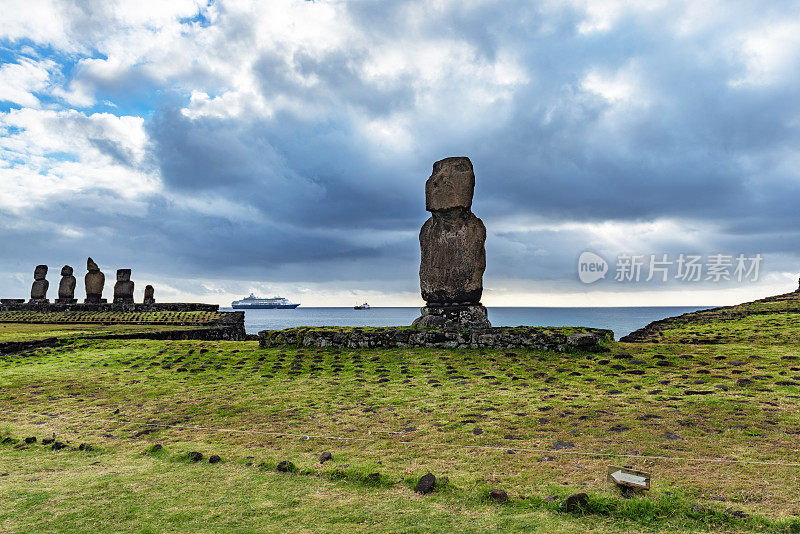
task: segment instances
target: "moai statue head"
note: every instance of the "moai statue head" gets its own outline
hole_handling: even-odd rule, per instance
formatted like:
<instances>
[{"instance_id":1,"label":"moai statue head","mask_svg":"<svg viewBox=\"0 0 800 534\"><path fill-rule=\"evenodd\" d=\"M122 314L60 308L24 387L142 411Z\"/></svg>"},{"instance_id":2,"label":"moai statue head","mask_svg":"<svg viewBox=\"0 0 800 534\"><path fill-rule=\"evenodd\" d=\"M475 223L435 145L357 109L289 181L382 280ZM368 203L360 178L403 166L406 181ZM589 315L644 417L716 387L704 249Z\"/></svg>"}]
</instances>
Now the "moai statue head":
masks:
<instances>
[{"instance_id":1,"label":"moai statue head","mask_svg":"<svg viewBox=\"0 0 800 534\"><path fill-rule=\"evenodd\" d=\"M76 279L73 275L73 267L66 265L61 268L61 275L62 277L59 286L57 303L73 303L77 301L74 298L74 292L76 285Z\"/></svg>"},{"instance_id":2,"label":"moai statue head","mask_svg":"<svg viewBox=\"0 0 800 534\"><path fill-rule=\"evenodd\" d=\"M31 301L33 302L37 301L46 302L46 294L49 287L49 282L45 279L48 272L48 265L39 265L35 267L34 274L34 281L31 290Z\"/></svg>"},{"instance_id":3,"label":"moai statue head","mask_svg":"<svg viewBox=\"0 0 800 534\"><path fill-rule=\"evenodd\" d=\"M117 282L114 287L114 303L133 303L134 283L130 280L131 274L131 269L118 269L116 275Z\"/></svg>"},{"instance_id":4,"label":"moai statue head","mask_svg":"<svg viewBox=\"0 0 800 534\"><path fill-rule=\"evenodd\" d=\"M154 289L152 285L146 285L144 292L144 304L153 304L155 303L154 296Z\"/></svg>"},{"instance_id":5,"label":"moai statue head","mask_svg":"<svg viewBox=\"0 0 800 534\"><path fill-rule=\"evenodd\" d=\"M105 302L102 296L105 281L105 277L97 265L90 256L87 260L87 273L85 276L85 280L86 298L85 302L90 303L98 303Z\"/></svg>"},{"instance_id":6,"label":"moai statue head","mask_svg":"<svg viewBox=\"0 0 800 534\"><path fill-rule=\"evenodd\" d=\"M428 179L425 186L426 198L426 210L432 212L445 211L457 208L461 210L470 210L474 193L475 179L473 167L468 157L449 157L434 163L432 175Z\"/></svg>"}]
</instances>

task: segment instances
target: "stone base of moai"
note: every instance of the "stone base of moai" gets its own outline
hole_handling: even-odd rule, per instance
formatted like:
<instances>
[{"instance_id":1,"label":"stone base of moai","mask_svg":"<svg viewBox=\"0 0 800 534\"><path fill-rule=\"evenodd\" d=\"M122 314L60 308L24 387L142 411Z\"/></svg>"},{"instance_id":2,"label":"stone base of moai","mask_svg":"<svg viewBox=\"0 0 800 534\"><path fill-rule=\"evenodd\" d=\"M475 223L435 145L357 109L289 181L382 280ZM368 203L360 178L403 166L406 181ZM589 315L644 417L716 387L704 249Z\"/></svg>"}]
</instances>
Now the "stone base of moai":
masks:
<instances>
[{"instance_id":1,"label":"stone base of moai","mask_svg":"<svg viewBox=\"0 0 800 534\"><path fill-rule=\"evenodd\" d=\"M73 304L77 303L77 299L73 298L59 298L54 301L57 304Z\"/></svg>"},{"instance_id":2,"label":"stone base of moai","mask_svg":"<svg viewBox=\"0 0 800 534\"><path fill-rule=\"evenodd\" d=\"M429 305L421 308L421 316L413 322L413 326L425 327L444 328L486 329L491 328L491 324L488 319L487 309L482 304L472 304L441 306L433 305Z\"/></svg>"},{"instance_id":3,"label":"stone base of moai","mask_svg":"<svg viewBox=\"0 0 800 534\"><path fill-rule=\"evenodd\" d=\"M108 300L104 298L96 297L87 297L84 301L84 303L91 304L104 304L108 302Z\"/></svg>"},{"instance_id":4,"label":"stone base of moai","mask_svg":"<svg viewBox=\"0 0 800 534\"><path fill-rule=\"evenodd\" d=\"M112 300L114 304L133 304L134 302L133 298L131 297L116 297Z\"/></svg>"},{"instance_id":5,"label":"stone base of moai","mask_svg":"<svg viewBox=\"0 0 800 534\"><path fill-rule=\"evenodd\" d=\"M48 303L50 302L49 299L33 299L33 298L28 301L29 304L39 304Z\"/></svg>"},{"instance_id":6,"label":"stone base of moai","mask_svg":"<svg viewBox=\"0 0 800 534\"><path fill-rule=\"evenodd\" d=\"M0 305L11 305L24 304L25 300L26 299L7 299L3 298L5 299L0 299Z\"/></svg>"},{"instance_id":7,"label":"stone base of moai","mask_svg":"<svg viewBox=\"0 0 800 534\"><path fill-rule=\"evenodd\" d=\"M144 298L143 303L143 304L148 305L156 304L155 303L155 299L153 298Z\"/></svg>"}]
</instances>

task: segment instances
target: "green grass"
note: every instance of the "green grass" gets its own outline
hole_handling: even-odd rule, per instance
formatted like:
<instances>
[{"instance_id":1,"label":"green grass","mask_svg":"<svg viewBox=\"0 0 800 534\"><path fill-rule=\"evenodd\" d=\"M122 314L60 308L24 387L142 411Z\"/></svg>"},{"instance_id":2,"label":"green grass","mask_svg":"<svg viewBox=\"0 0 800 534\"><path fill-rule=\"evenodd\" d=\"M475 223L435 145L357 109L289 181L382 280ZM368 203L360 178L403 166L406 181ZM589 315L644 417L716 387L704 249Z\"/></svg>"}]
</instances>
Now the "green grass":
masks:
<instances>
[{"instance_id":1,"label":"green grass","mask_svg":"<svg viewBox=\"0 0 800 534\"><path fill-rule=\"evenodd\" d=\"M798 328L800 324L800 293L794 292L733 306L716 308L694 312L654 322L631 335L638 341L651 342L694 343L724 343L732 341L760 343L799 343Z\"/></svg>"},{"instance_id":2,"label":"green grass","mask_svg":"<svg viewBox=\"0 0 800 534\"><path fill-rule=\"evenodd\" d=\"M56 337L64 341L74 338L110 335L142 333L158 331L185 330L190 327L167 325L133 325L117 324L113 325L91 324L52 324L30 323L0 323L0 342L13 341L37 341L49 338Z\"/></svg>"},{"instance_id":3,"label":"green grass","mask_svg":"<svg viewBox=\"0 0 800 534\"><path fill-rule=\"evenodd\" d=\"M0 436L54 436L67 444L92 443L96 451L53 450L37 444L18 450L11 442L0 449L0 512L0 531L330 531L373 531L708 532L800 532L800 467L641 458L658 456L800 463L800 353L797 342L777 335L792 328L778 315L757 327L774 335L751 338L753 315L726 321L727 343L709 345L608 343L610 352L598 354L428 349L260 349L256 342L109 340L70 339L69 344L0 357ZM652 490L645 496L626 501L604 478L610 464L624 464L653 474ZM428 496L413 493L415 480L428 471L450 480ZM560 507L565 497L578 491L591 494L586 514L569 514ZM487 501L486 492L494 486L506 490L513 501L505 506ZM187 451L221 455L222 464L190 463ZM298 473L276 473L275 465L291 459ZM725 509L746 511L751 519L734 519ZM572 443L575 447L550 452L557 440ZM318 455L330 450L334 460L320 465ZM157 442L164 450L143 453ZM564 453L599 452L610 457Z\"/></svg>"}]
</instances>

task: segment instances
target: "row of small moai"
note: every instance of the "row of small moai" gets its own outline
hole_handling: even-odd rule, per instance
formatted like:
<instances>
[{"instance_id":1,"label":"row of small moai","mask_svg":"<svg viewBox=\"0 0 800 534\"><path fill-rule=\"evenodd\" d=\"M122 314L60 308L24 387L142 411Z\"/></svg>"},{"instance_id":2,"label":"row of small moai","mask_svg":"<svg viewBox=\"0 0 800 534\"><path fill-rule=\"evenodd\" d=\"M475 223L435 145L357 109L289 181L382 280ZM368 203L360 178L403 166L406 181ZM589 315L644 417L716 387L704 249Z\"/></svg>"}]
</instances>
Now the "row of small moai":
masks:
<instances>
[{"instance_id":1,"label":"row of small moai","mask_svg":"<svg viewBox=\"0 0 800 534\"><path fill-rule=\"evenodd\" d=\"M84 278L86 295L84 302L96 304L107 303L107 299L101 298L105 283L105 276L90 256L87 261L87 272ZM123 304L133 304L134 283L131 279L131 269L118 269L116 275L116 282L114 288L113 302ZM74 294L77 282L71 266L66 265L61 268L61 280L59 284L58 297L54 302L60 304L73 304L77 302ZM34 271L34 280L31 291L30 303L49 303L49 300L46 295L50 284L46 279L48 265L37 265ZM144 304L155 304L154 287L148 284L145 288Z\"/></svg>"}]
</instances>

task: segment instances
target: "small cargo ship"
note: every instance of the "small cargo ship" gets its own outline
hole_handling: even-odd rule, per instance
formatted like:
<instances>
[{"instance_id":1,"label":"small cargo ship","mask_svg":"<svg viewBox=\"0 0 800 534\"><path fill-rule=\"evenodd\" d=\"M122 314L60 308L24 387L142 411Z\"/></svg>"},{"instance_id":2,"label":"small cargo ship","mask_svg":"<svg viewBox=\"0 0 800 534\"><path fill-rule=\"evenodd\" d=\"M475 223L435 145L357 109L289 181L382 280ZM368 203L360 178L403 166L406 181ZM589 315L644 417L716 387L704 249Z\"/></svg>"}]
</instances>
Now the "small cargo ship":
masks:
<instances>
[{"instance_id":1,"label":"small cargo ship","mask_svg":"<svg viewBox=\"0 0 800 534\"><path fill-rule=\"evenodd\" d=\"M293 303L282 297L264 298L256 297L252 292L249 296L237 301L233 301L231 306L235 309L296 309L300 304L298 303Z\"/></svg>"},{"instance_id":2,"label":"small cargo ship","mask_svg":"<svg viewBox=\"0 0 800 534\"><path fill-rule=\"evenodd\" d=\"M370 306L367 302L363 303L364 304L354 306L354 309L357 310L366 310L370 309Z\"/></svg>"}]
</instances>

